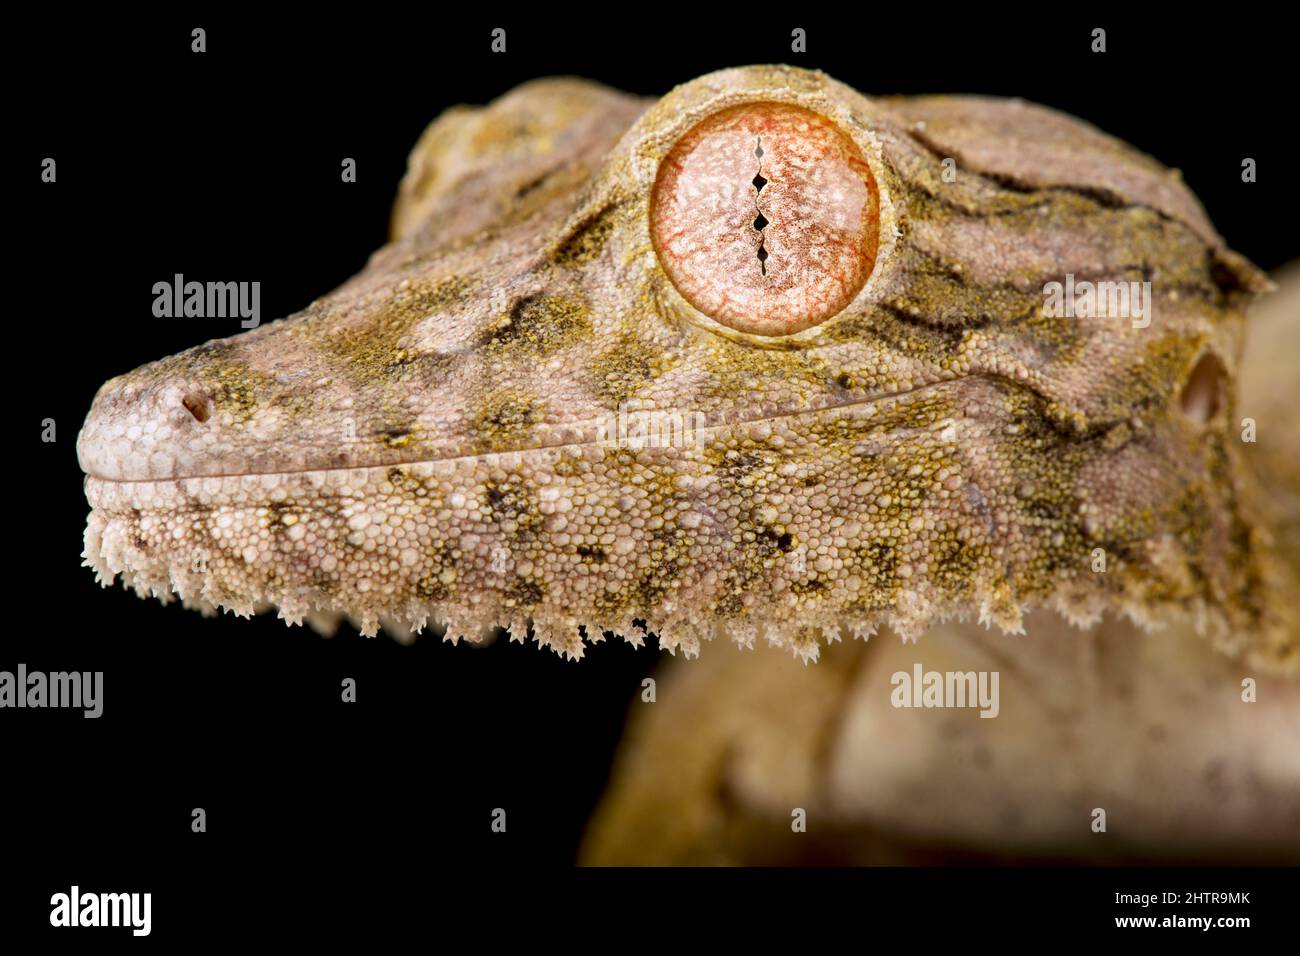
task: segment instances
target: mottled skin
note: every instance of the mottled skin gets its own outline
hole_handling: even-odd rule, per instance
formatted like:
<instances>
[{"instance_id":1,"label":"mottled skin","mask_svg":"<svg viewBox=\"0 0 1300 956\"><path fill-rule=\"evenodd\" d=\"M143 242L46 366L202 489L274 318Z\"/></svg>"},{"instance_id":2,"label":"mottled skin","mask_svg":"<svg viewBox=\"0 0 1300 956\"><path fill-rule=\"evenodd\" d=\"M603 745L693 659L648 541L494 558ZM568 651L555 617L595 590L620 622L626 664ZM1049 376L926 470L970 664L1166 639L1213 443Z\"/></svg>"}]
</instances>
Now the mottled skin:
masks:
<instances>
[{"instance_id":1,"label":"mottled skin","mask_svg":"<svg viewBox=\"0 0 1300 956\"><path fill-rule=\"evenodd\" d=\"M838 647L816 667L792 669L780 653L755 653L672 664L657 671L657 702L634 701L609 790L588 831L582 858L592 864L890 864L1049 861L1108 863L1260 863L1300 865L1300 681L1267 675L1215 651L1183 620L1149 633L1111 614L1085 633L1041 609L1026 616L1026 637L1010 638L971 622L938 624L916 646L881 640ZM1241 369L1240 405L1262 428L1248 459L1263 488L1290 595L1300 591L1300 429L1289 427L1300 382L1300 268L1298 262L1249 316L1251 335ZM928 671L999 671L1000 713L991 721L968 709L895 709L890 677L919 663ZM806 833L791 832L791 810L807 812ZM1093 810L1107 811L1107 832L1093 832ZM1254 702L1242 701L1242 680L1257 680Z\"/></svg>"},{"instance_id":2,"label":"mottled skin","mask_svg":"<svg viewBox=\"0 0 1300 956\"><path fill-rule=\"evenodd\" d=\"M434 123L417 146L394 213L394 237L356 278L291 318L164 359L106 383L78 441L91 506L84 557L106 582L119 575L139 592L244 614L274 605L287 620L345 615L367 632L445 622L452 639L506 626L574 657L607 630L639 642L634 619L689 656L718 632L749 644L757 634L813 659L821 638L869 634L879 621L912 638L934 621L971 614L1016 632L1024 610L1045 604L1083 622L1111 609L1142 621L1186 613L1224 650L1288 670L1297 667L1297 638L1268 597L1270 561L1242 475L1233 384L1243 333L1242 308L1267 280L1223 244L1175 173L1072 118L1019 102L974 98L870 99L814 71L754 66L704 76L651 103L570 79L532 82L482 110L453 110ZM649 236L649 197L661 161L684 132L719 109L747 102L791 103L825 116L854 139L880 189L880 244L871 276L842 312L790 336L737 333L695 310L667 278ZM1155 298L1151 326L1046 317L1042 286L1071 272L1080 279L1150 280ZM704 415L703 440L693 447L632 448L599 441L601 423L620 406ZM1109 556L1105 574L1091 570L1095 548ZM943 158L956 159L956 181L944 179Z\"/></svg>"}]
</instances>

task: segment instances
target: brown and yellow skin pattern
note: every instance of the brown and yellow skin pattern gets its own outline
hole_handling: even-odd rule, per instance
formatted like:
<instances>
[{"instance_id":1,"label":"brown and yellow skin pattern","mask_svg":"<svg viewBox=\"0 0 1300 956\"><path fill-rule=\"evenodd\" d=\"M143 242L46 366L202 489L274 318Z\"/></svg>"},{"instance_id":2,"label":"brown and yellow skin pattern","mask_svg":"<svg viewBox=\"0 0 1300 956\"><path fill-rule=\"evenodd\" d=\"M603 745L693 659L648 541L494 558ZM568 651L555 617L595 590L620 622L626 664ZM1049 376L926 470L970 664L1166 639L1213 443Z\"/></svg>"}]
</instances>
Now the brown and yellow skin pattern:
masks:
<instances>
[{"instance_id":1,"label":"brown and yellow skin pattern","mask_svg":"<svg viewBox=\"0 0 1300 956\"><path fill-rule=\"evenodd\" d=\"M1265 674L1217 652L1184 620L1150 633L1113 614L1085 633L1041 609L1026 616L1027 636L1012 639L971 622L947 622L930 629L918 646L880 640L837 648L816 667L794 668L772 651L671 664L657 672L657 702L634 701L608 792L588 828L581 859L591 864L927 864L961 862L1224 863L1300 864L1300 683L1293 676ZM1300 262L1278 276L1280 291L1250 310L1251 335L1241 367L1241 405L1263 429L1248 460L1266 493L1267 517L1293 595L1300 586L1300 431L1290 427L1300 361ZM966 709L896 709L891 702L893 673L910 673L918 662L926 671L999 672L1001 712L992 721ZM807 814L804 833L790 827L793 807ZM1095 809L1107 812L1107 831L1093 830ZM1256 682L1251 702L1242 699L1245 678Z\"/></svg>"},{"instance_id":2,"label":"brown and yellow skin pattern","mask_svg":"<svg viewBox=\"0 0 1300 956\"><path fill-rule=\"evenodd\" d=\"M1113 610L1143 621L1189 613L1223 650L1294 670L1297 640L1266 598L1270 564L1242 482L1233 389L1246 303L1267 281L1223 244L1175 173L1074 119L1020 102L973 98L870 99L818 73L784 67L746 67L703 76L650 103L571 79L529 83L482 110L453 110L432 125L413 154L394 215L394 239L350 282L291 318L142 367L103 386L78 440L91 507L84 558L106 582L118 576L141 593L247 614L274 605L287 620L345 615L367 632L446 622L449 636L476 638L498 624L574 657L607 630L638 640L634 619L689 656L718 632L749 644L757 634L813 659L822 639L868 634L882 621L907 638L948 617L975 616L1015 632L1026 609L1046 604L1083 623ZM718 110L744 102L786 102L826 116L856 141L880 189L880 242L873 275L841 313L789 337L735 333L692 308L667 279L651 242L647 208L660 161L691 126ZM1069 273L1092 280L1151 280L1152 324L1047 318L1042 286ZM599 424L621 406L705 416L698 446L629 448L599 441ZM1181 410L1193 367L1209 352L1220 364L1207 419ZM1105 574L1091 570L1095 548L1109 557ZM942 177L942 159L956 159L955 182Z\"/></svg>"}]
</instances>

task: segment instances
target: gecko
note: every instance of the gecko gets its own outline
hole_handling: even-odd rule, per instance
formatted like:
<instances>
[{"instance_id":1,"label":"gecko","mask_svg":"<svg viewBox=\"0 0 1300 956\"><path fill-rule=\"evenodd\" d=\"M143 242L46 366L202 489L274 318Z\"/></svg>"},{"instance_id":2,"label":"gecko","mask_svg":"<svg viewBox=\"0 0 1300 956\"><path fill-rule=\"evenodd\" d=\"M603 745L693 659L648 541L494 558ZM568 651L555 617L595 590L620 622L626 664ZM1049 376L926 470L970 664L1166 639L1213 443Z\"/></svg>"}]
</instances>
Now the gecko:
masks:
<instances>
[{"instance_id":1,"label":"gecko","mask_svg":"<svg viewBox=\"0 0 1300 956\"><path fill-rule=\"evenodd\" d=\"M1026 613L1046 607L1083 626L1109 611L1146 626L1177 613L1222 652L1295 672L1300 644L1275 593L1275 564L1245 468L1234 400L1246 305L1269 285L1265 275L1227 247L1176 172L1079 120L1023 101L973 96L868 97L816 70L752 65L706 74L653 101L573 78L531 81L482 108L451 108L422 134L397 193L390 239L354 278L293 316L150 363L102 385L77 440L89 510L82 557L102 582L211 613L275 611L290 624L352 621L365 635L439 628L448 640L478 640L500 628L574 659L609 633L690 656L716 636L750 647L761 638L811 662L824 644L887 626L907 640L946 620L971 618L1018 634ZM1050 288L1149 288L1141 321L1052 309Z\"/></svg>"}]
</instances>

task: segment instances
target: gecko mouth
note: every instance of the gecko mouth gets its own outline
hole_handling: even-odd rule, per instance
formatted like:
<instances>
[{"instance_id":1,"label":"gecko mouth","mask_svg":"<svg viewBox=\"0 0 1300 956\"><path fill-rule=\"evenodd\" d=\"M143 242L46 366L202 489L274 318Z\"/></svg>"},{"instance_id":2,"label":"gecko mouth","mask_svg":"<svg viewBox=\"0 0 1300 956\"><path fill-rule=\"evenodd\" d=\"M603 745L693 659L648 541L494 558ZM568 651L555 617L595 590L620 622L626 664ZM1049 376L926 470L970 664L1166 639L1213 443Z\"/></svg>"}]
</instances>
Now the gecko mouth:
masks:
<instances>
[{"instance_id":1,"label":"gecko mouth","mask_svg":"<svg viewBox=\"0 0 1300 956\"><path fill-rule=\"evenodd\" d=\"M210 467L177 468L181 461L189 457L163 447L139 453L112 441L88 437L96 432L93 411L78 439L78 456L87 479L107 485L120 485L197 481L207 479L256 479L327 472L358 471L371 468L403 467L475 460L501 460L546 452L577 451L594 448L613 450L671 449L686 450L705 446L718 436L732 431L841 411L847 413L860 412L911 398L960 381L960 376L899 390L877 393L845 401L830 397L812 400L806 408L763 416L710 417L704 414L667 409L619 409L599 418L536 427L532 442L501 448L448 447L445 452L406 457L389 452L365 456L366 460L339 461L257 468L224 467L217 461ZM142 462L154 473L137 477ZM198 427L206 426L206 417L194 417ZM182 406L190 409L188 398Z\"/></svg>"},{"instance_id":2,"label":"gecko mouth","mask_svg":"<svg viewBox=\"0 0 1300 956\"><path fill-rule=\"evenodd\" d=\"M930 500L960 503L969 424L944 390L955 378L782 414L706 423L691 448L637 442L635 435L598 437L599 422L578 439L509 450L348 467L217 474L150 480L85 479L90 505L83 558L105 584L118 579L143 595L247 615L272 606L290 622L341 613L372 634L383 620L416 630L431 619L477 627L498 624L522 635L529 620L572 655L582 653L575 623L585 623L587 634L628 633L635 619L668 626L669 646L698 647L696 608L721 602L745 635L757 620L786 628L793 594L819 598L799 612L802 623L838 620L837 602L889 568L914 586L925 569L906 560L908 537L924 534ZM886 544L865 531L866 512L900 508L899 539ZM906 620L920 622L927 608L909 605ZM836 529L824 542L816 537L822 525Z\"/></svg>"}]
</instances>

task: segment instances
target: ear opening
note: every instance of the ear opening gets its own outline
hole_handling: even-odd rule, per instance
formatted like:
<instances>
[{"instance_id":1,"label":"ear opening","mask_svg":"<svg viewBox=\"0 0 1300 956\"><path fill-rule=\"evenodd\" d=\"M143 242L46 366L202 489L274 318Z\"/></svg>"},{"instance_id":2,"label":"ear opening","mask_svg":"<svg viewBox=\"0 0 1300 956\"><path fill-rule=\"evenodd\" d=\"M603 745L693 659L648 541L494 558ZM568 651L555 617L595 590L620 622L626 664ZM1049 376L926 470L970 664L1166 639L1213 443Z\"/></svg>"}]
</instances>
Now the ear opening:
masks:
<instances>
[{"instance_id":1,"label":"ear opening","mask_svg":"<svg viewBox=\"0 0 1300 956\"><path fill-rule=\"evenodd\" d=\"M1181 411L1189 420L1198 425L1207 425L1226 404L1227 372L1222 362L1213 352L1207 351L1200 355L1183 384L1179 400Z\"/></svg>"}]
</instances>

